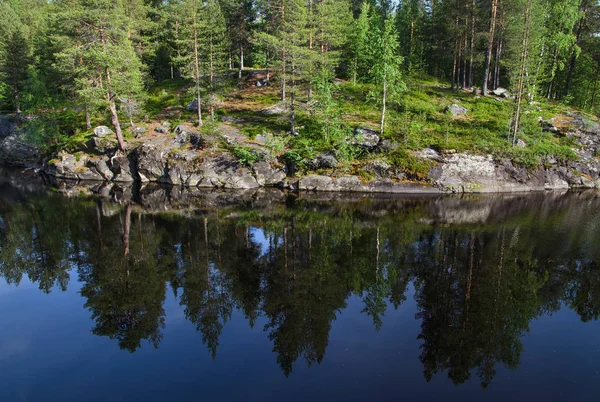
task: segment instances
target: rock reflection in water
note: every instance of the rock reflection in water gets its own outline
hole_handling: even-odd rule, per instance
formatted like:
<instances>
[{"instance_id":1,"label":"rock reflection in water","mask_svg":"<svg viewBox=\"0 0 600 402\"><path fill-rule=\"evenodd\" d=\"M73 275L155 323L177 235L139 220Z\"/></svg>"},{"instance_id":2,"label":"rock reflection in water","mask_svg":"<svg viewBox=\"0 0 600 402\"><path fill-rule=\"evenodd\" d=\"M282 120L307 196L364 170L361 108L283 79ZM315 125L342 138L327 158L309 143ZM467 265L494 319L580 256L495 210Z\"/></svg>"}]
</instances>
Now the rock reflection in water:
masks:
<instances>
[{"instance_id":1,"label":"rock reflection in water","mask_svg":"<svg viewBox=\"0 0 600 402\"><path fill-rule=\"evenodd\" d=\"M0 202L0 273L8 283L17 284L26 276L45 292L65 290L75 274L83 284L81 292L93 321L93 334L113 338L120 347L134 353L145 341L158 348L165 328L164 302L168 291L175 293L187 320L193 323L213 357L218 359L219 337L236 309L242 312L251 328L264 316L264 331L273 345L280 368L289 376L295 362L321 363L326 355L332 323L351 297L359 297L376 330L386 326L385 312L406 303L408 285L414 286L420 326L420 357L426 380L445 372L456 385L465 382L474 373L485 388L492 380L499 364L514 370L520 362L522 336L528 331L530 320L568 305L585 321L597 320L600 312L600 277L599 262L600 218L597 213L600 201L595 193L516 195L489 197L465 197L389 198L334 195L334 202L323 194L290 194L261 190L253 193L195 192L173 188L149 187L134 189L113 185L106 191L103 185L85 191L106 197L80 197L81 188L62 185L57 188L71 197L30 188L4 192ZM15 188L3 182L4 190Z\"/></svg>"}]
</instances>

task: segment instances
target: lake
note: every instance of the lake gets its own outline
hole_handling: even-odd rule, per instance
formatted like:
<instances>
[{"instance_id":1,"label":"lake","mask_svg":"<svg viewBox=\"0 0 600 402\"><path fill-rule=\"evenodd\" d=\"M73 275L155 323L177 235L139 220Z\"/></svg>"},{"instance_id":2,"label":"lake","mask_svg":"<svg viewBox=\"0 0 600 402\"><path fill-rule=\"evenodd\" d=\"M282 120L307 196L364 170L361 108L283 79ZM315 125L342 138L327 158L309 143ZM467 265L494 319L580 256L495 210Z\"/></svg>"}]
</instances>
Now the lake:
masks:
<instances>
[{"instance_id":1,"label":"lake","mask_svg":"<svg viewBox=\"0 0 600 402\"><path fill-rule=\"evenodd\" d=\"M539 400L551 401L600 400L600 192L558 193L492 196L390 197L313 194L199 192L175 197L172 189L109 189L105 192L44 188L0 182L0 401L358 401L443 400L472 401Z\"/></svg>"}]
</instances>

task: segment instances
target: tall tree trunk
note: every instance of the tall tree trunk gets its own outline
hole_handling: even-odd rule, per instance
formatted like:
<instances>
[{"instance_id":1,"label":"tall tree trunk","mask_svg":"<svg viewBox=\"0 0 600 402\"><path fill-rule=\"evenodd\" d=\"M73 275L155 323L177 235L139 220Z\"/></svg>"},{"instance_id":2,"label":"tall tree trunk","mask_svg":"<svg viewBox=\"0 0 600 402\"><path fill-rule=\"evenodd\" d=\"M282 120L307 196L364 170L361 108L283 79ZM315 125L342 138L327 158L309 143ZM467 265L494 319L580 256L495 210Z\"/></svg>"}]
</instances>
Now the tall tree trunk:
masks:
<instances>
[{"instance_id":1,"label":"tall tree trunk","mask_svg":"<svg viewBox=\"0 0 600 402\"><path fill-rule=\"evenodd\" d=\"M291 84L292 86L291 91L290 114L290 125L291 135L295 135L296 132L295 127L295 120L296 116L295 109L295 93L296 89L295 72L295 60L292 58L291 67L292 80Z\"/></svg>"},{"instance_id":2,"label":"tall tree trunk","mask_svg":"<svg viewBox=\"0 0 600 402\"><path fill-rule=\"evenodd\" d=\"M546 95L547 99L550 100L551 98L552 91L555 77L556 65L558 61L558 47L555 47L553 61L551 69L551 74L550 81L548 85L548 89Z\"/></svg>"},{"instance_id":3,"label":"tall tree trunk","mask_svg":"<svg viewBox=\"0 0 600 402\"><path fill-rule=\"evenodd\" d=\"M489 34L488 42L488 46L485 59L483 80L482 87L482 95L487 97L488 89L488 83L490 72L490 67L492 55L494 39L496 25L498 2L498 0L491 0L491 14Z\"/></svg>"},{"instance_id":4,"label":"tall tree trunk","mask_svg":"<svg viewBox=\"0 0 600 402\"><path fill-rule=\"evenodd\" d=\"M529 37L531 25L531 0L528 0L525 11L524 18L524 23L522 41L522 48L520 62L520 68L517 95L516 93L516 102L512 125L511 124L512 134L512 145L515 146L517 137L520 127L521 108L524 89L527 72L528 51L529 43Z\"/></svg>"},{"instance_id":5,"label":"tall tree trunk","mask_svg":"<svg viewBox=\"0 0 600 402\"><path fill-rule=\"evenodd\" d=\"M468 87L471 88L473 87L473 71L474 57L475 35L475 14L476 0L472 0L471 17L471 36L470 40L469 63L469 70Z\"/></svg>"},{"instance_id":6,"label":"tall tree trunk","mask_svg":"<svg viewBox=\"0 0 600 402\"><path fill-rule=\"evenodd\" d=\"M85 109L85 115L86 129L89 130L92 128L91 119L88 106L86 104Z\"/></svg>"},{"instance_id":7,"label":"tall tree trunk","mask_svg":"<svg viewBox=\"0 0 600 402\"><path fill-rule=\"evenodd\" d=\"M309 41L308 45L309 51L313 50L313 25L311 22L309 29ZM309 103L312 98L313 88L312 83L312 79L308 79L308 93L307 95ZM308 7L309 5L309 19L313 22L313 1L309 0ZM313 77L313 64L311 61L309 64L309 77Z\"/></svg>"},{"instance_id":8,"label":"tall tree trunk","mask_svg":"<svg viewBox=\"0 0 600 402\"><path fill-rule=\"evenodd\" d=\"M451 83L451 89L455 89L455 84L457 88L458 86L456 78L457 62L458 44L458 40L456 40L455 43L454 55L453 62L452 76Z\"/></svg>"},{"instance_id":9,"label":"tall tree trunk","mask_svg":"<svg viewBox=\"0 0 600 402\"><path fill-rule=\"evenodd\" d=\"M119 148L120 151L125 151L125 145L119 121L116 107L115 100L116 95L113 93L112 88L110 71L108 66L105 66L104 72L106 83L107 97L107 101L109 104L109 108L111 115L111 122L115 130ZM104 52L106 52L106 40L104 34L103 27L100 30L100 36L103 47Z\"/></svg>"},{"instance_id":10,"label":"tall tree trunk","mask_svg":"<svg viewBox=\"0 0 600 402\"><path fill-rule=\"evenodd\" d=\"M468 40L466 33L464 37L463 56L463 64L462 87L465 88L467 87L467 61L466 52L468 41Z\"/></svg>"},{"instance_id":11,"label":"tall tree trunk","mask_svg":"<svg viewBox=\"0 0 600 402\"><path fill-rule=\"evenodd\" d=\"M281 79L282 83L282 91L281 95L282 101L286 102L286 76L285 78L286 70L286 37L285 32L283 32L282 39L282 75ZM285 0L282 3L281 11L282 19L282 24L285 29L285 4L286 4Z\"/></svg>"},{"instance_id":12,"label":"tall tree trunk","mask_svg":"<svg viewBox=\"0 0 600 402\"><path fill-rule=\"evenodd\" d=\"M215 122L214 121L214 64L214 53L212 36L211 35L209 47L210 51L209 52L210 64L209 69L210 67L209 88L209 105L211 117L211 121Z\"/></svg>"},{"instance_id":13,"label":"tall tree trunk","mask_svg":"<svg viewBox=\"0 0 600 402\"><path fill-rule=\"evenodd\" d=\"M240 54L239 63L239 68L238 77L241 81L244 68L244 49L243 44L240 43L240 47L239 50Z\"/></svg>"},{"instance_id":14,"label":"tall tree trunk","mask_svg":"<svg viewBox=\"0 0 600 402\"><path fill-rule=\"evenodd\" d=\"M457 40L458 49L457 70L456 85L457 89L460 89L462 84L461 80L462 66L462 56L463 58L462 51L462 38L459 37Z\"/></svg>"},{"instance_id":15,"label":"tall tree trunk","mask_svg":"<svg viewBox=\"0 0 600 402\"><path fill-rule=\"evenodd\" d=\"M503 46L503 42L502 38L499 38L498 41L496 50L494 72L492 86L493 89L497 89L500 85L500 65L502 54Z\"/></svg>"},{"instance_id":16,"label":"tall tree trunk","mask_svg":"<svg viewBox=\"0 0 600 402\"><path fill-rule=\"evenodd\" d=\"M194 27L193 26L194 40L194 73L196 94L197 104L197 111L198 125L202 126L203 123L202 118L202 104L200 89L200 76L199 65L198 44L198 40L197 33L198 29L197 24L197 12L195 9L193 17L193 21Z\"/></svg>"},{"instance_id":17,"label":"tall tree trunk","mask_svg":"<svg viewBox=\"0 0 600 402\"><path fill-rule=\"evenodd\" d=\"M591 105L591 111L594 112L596 99L598 84L599 79L600 81L600 64L597 69L596 79L594 81L594 85L592 94Z\"/></svg>"},{"instance_id":18,"label":"tall tree trunk","mask_svg":"<svg viewBox=\"0 0 600 402\"><path fill-rule=\"evenodd\" d=\"M387 74L385 73L384 72L383 85L382 107L381 117L380 132L382 136L384 134L385 120L386 111L387 91Z\"/></svg>"}]
</instances>

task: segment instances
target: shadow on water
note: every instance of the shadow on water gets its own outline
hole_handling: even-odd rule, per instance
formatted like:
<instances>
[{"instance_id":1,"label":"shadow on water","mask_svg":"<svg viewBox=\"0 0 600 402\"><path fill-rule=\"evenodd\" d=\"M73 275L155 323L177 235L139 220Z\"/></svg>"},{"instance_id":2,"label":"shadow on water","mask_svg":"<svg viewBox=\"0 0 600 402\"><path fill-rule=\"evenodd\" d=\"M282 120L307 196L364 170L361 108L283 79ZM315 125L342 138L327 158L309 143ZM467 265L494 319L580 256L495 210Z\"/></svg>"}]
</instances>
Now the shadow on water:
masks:
<instances>
[{"instance_id":1,"label":"shadow on water","mask_svg":"<svg viewBox=\"0 0 600 402\"><path fill-rule=\"evenodd\" d=\"M585 321L597 320L600 313L600 222L598 193L582 193L449 197L389 197L312 194L289 195L275 190L244 193L187 191L176 188L148 186L137 189L113 185L82 188L71 183L57 183L53 191L22 180L4 179L0 184L0 274L9 284L18 284L25 276L48 293L67 289L74 274L83 285L81 291L93 322L93 334L112 338L120 347L133 353L146 341L159 348L165 327L164 303L168 289L174 293L186 317L196 328L213 358L217 358L220 336L235 310L241 311L251 328L263 317L267 320L264 329L277 355L277 362L287 377L296 361L320 364L325 357L333 322L352 296L362 299L362 314L368 315L377 331L386 325L385 313L406 303L409 285L415 288L416 318L420 323L420 359L426 380L445 372L456 385L476 376L484 388L491 382L499 364L513 370L519 365L522 348L521 340L533 319L568 306Z\"/></svg>"}]
</instances>

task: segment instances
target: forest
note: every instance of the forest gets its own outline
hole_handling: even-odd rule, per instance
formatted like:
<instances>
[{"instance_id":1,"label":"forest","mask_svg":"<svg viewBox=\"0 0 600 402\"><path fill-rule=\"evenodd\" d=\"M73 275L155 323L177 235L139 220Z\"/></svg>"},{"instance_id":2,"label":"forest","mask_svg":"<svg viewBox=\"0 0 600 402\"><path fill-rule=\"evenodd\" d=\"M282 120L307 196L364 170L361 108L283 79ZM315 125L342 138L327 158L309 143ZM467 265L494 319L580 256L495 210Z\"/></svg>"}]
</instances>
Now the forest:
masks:
<instances>
[{"instance_id":1,"label":"forest","mask_svg":"<svg viewBox=\"0 0 600 402\"><path fill-rule=\"evenodd\" d=\"M594 0L92 0L0 0L0 111L12 114L29 126L30 140L55 152L90 133L93 125L112 123L120 151L125 151L134 126L164 118L165 110L175 107L181 111L166 117L195 123L203 133L210 133L231 112L232 95L251 82L252 91L242 101L284 108L286 117L244 128L250 136L267 131L282 138L272 146L288 150L287 158L307 159L314 150L336 149L340 160L351 160L358 157L346 139L356 124L367 125L407 149L430 147L497 153L514 147L519 139L531 145L528 157L551 152L567 159L571 156L564 140L543 135L539 121L569 107L598 115L598 82L600 78L600 2ZM472 109L473 120L456 122L446 111L453 101L465 101Z\"/></svg>"}]
</instances>

